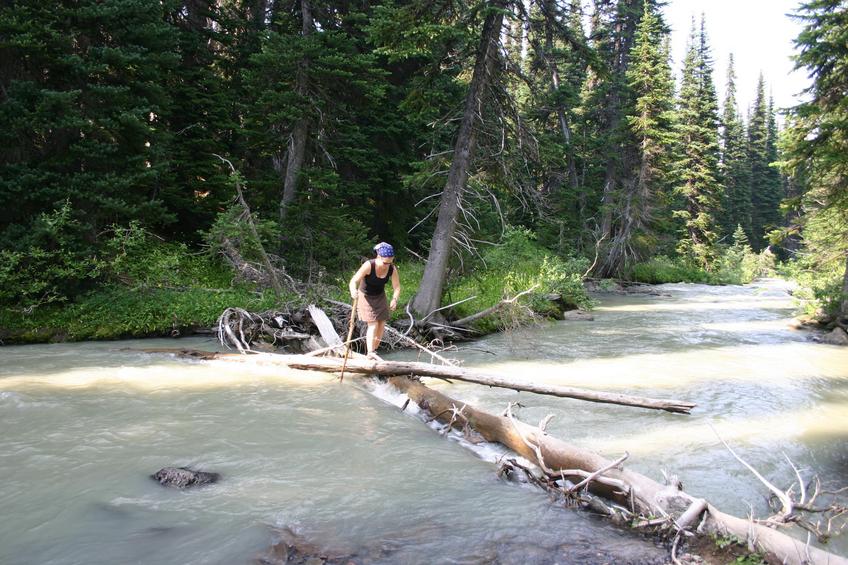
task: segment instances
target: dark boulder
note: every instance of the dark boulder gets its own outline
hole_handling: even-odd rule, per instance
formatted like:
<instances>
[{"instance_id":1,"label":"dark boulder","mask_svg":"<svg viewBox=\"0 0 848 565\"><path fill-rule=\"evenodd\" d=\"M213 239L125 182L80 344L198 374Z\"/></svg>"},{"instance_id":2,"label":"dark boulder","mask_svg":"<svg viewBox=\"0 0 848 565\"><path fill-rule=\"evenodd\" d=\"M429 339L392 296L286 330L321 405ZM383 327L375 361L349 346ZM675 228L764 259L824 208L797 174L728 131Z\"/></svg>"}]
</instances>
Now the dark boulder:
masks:
<instances>
[{"instance_id":1,"label":"dark boulder","mask_svg":"<svg viewBox=\"0 0 848 565\"><path fill-rule=\"evenodd\" d=\"M207 484L215 483L220 479L220 475L216 473L197 471L184 467L166 467L161 469L151 476L155 480L164 486L176 488L185 488Z\"/></svg>"}]
</instances>

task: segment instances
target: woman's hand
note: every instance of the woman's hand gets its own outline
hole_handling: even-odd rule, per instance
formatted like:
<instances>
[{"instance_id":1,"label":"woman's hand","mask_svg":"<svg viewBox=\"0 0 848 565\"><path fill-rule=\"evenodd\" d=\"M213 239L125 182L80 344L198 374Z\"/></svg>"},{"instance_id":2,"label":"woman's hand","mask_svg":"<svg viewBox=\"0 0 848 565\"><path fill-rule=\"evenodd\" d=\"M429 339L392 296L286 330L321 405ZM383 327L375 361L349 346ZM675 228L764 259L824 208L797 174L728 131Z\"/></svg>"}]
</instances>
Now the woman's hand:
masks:
<instances>
[{"instance_id":1,"label":"woman's hand","mask_svg":"<svg viewBox=\"0 0 848 565\"><path fill-rule=\"evenodd\" d=\"M390 308L392 311L396 310L397 306L397 299L395 298L391 299Z\"/></svg>"}]
</instances>

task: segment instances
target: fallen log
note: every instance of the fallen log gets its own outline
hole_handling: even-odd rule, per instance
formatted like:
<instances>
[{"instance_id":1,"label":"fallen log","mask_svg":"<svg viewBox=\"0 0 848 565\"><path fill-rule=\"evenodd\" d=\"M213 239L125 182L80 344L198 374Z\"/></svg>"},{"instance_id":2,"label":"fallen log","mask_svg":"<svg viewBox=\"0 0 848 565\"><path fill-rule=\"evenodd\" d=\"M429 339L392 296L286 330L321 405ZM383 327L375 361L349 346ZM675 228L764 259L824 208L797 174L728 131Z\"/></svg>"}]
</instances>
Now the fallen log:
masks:
<instances>
[{"instance_id":1,"label":"fallen log","mask_svg":"<svg viewBox=\"0 0 848 565\"><path fill-rule=\"evenodd\" d=\"M345 372L363 375L381 375L385 376L412 375L447 380L455 380L520 391L601 403L652 409L681 414L689 414L695 403L678 400L652 398L554 385L539 385L512 380L502 376L468 370L459 367L409 361L372 361L359 354L356 358L348 359ZM140 350L149 353L169 353L183 357L192 357L205 360L240 361L251 359L255 362L287 366L292 368L333 373L341 371L343 360L336 357L315 357L308 355L287 355L253 352L248 358L239 353L219 353L186 349L157 348Z\"/></svg>"},{"instance_id":2,"label":"fallen log","mask_svg":"<svg viewBox=\"0 0 848 565\"><path fill-rule=\"evenodd\" d=\"M465 431L468 427L488 441L500 443L541 467L554 471L550 477L581 481L588 475L603 470L598 479L587 484L589 491L619 504L644 520L649 517L662 516L679 531L699 521L698 533L731 536L748 541L749 547L777 556L782 563L793 565L848 565L848 559L811 546L782 532L745 519L723 513L701 499L685 493L676 485L663 485L645 476L622 467L616 468L614 463L594 452L575 446L546 434L537 427L503 416L493 415L451 398L422 384L416 380L404 377L390 378L392 385L437 420L455 429Z\"/></svg>"},{"instance_id":3,"label":"fallen log","mask_svg":"<svg viewBox=\"0 0 848 565\"><path fill-rule=\"evenodd\" d=\"M416 362L377 361L360 358L347 360L345 371L349 373L390 376L403 375L411 375L469 382L494 387L594 402L654 409L675 413L689 414L695 404L679 400L667 399L659 399L554 385L539 385L512 380L498 375L476 372L453 366L445 366ZM338 358L325 358L306 355L285 355L254 352L250 357L254 362L284 365L296 369L339 372L344 362ZM222 360L241 361L246 358L242 354L204 352L180 349L161 349L144 349L149 353L169 353L208 360L217 359Z\"/></svg>"},{"instance_id":4,"label":"fallen log","mask_svg":"<svg viewBox=\"0 0 848 565\"><path fill-rule=\"evenodd\" d=\"M452 379L495 387L560 397L578 399L593 402L631 406L668 411L668 412L689 414L695 404L679 400L667 399L659 399L554 385L541 385L513 380L499 375L479 372L453 366L443 366L426 363L385 361L352 360L347 363L346 371L353 373L386 375L411 375ZM338 371L342 366L336 359L286 355L279 360L292 368L309 370Z\"/></svg>"}]
</instances>

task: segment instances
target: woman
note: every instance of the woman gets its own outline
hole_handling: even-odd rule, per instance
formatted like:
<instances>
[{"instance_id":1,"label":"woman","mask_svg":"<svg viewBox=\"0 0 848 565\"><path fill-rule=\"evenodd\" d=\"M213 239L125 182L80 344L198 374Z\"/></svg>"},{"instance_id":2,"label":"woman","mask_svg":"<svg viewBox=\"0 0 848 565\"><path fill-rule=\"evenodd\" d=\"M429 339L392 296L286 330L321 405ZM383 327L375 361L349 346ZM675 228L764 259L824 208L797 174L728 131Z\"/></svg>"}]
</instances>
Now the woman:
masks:
<instances>
[{"instance_id":1,"label":"woman","mask_svg":"<svg viewBox=\"0 0 848 565\"><path fill-rule=\"evenodd\" d=\"M393 247L389 243L381 242L374 247L377 257L364 263L350 280L349 287L352 299L356 299L358 294L357 316L368 325L366 337L367 355L369 359L380 360L375 352L379 346L390 312L396 309L401 290L397 268L393 265L394 255ZM388 305L384 287L391 278L393 290L393 298Z\"/></svg>"}]
</instances>

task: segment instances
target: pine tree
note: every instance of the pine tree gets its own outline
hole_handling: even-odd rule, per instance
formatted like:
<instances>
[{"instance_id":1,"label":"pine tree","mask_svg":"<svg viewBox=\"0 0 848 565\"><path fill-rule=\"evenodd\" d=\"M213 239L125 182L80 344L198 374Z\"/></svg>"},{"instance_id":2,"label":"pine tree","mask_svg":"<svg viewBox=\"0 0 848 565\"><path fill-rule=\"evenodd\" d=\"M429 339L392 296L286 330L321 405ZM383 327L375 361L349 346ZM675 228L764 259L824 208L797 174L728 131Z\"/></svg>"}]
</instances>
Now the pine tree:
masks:
<instances>
[{"instance_id":1,"label":"pine tree","mask_svg":"<svg viewBox=\"0 0 848 565\"><path fill-rule=\"evenodd\" d=\"M764 225L768 231L780 227L784 222L780 209L781 202L785 197L784 181L779 170L776 165L779 159L778 148L779 131L777 126L773 98L770 97L767 109L766 140L766 158L768 165L765 175L765 192L763 200L765 206L762 215Z\"/></svg>"},{"instance_id":2,"label":"pine tree","mask_svg":"<svg viewBox=\"0 0 848 565\"><path fill-rule=\"evenodd\" d=\"M601 269L605 275L619 274L631 263L638 259L646 250L637 248L635 239L646 234L659 193L665 189L673 139L674 105L674 83L669 62L669 45L667 32L658 13L647 3L637 29L634 47L630 53L630 65L625 74L633 102L626 111L625 122L634 141L636 157L634 166L622 188L620 218L613 226L614 233Z\"/></svg>"},{"instance_id":3,"label":"pine tree","mask_svg":"<svg viewBox=\"0 0 848 565\"><path fill-rule=\"evenodd\" d=\"M0 107L0 203L0 247L26 245L29 223L40 214L52 212L66 202L78 231L73 243L88 250L107 226L136 219L158 228L172 223L176 217L160 197L168 181L169 162L167 120L172 110L172 100L163 82L175 66L175 33L165 22L162 5L139 0L116 0L106 3L93 0L69 2L13 2L0 12L4 36L0 58L4 62Z\"/></svg>"},{"instance_id":4,"label":"pine tree","mask_svg":"<svg viewBox=\"0 0 848 565\"><path fill-rule=\"evenodd\" d=\"M193 1L184 0L165 4L171 7L165 17L176 37L176 51L180 59L172 72L162 79L172 98L172 110L163 120L162 129L167 132L170 159L167 182L161 185L159 196L168 208L174 211L176 220L168 231L172 235L191 242L198 237L200 230L208 228L223 203L232 198L232 188L228 180L229 171L223 170L214 154L224 154L233 158L231 141L238 128L233 115L233 103L240 89L232 83L231 77L222 75L220 64L221 55L230 51L227 32L232 22L225 18L213 0Z\"/></svg>"},{"instance_id":5,"label":"pine tree","mask_svg":"<svg viewBox=\"0 0 848 565\"><path fill-rule=\"evenodd\" d=\"M614 220L624 204L620 201L623 180L628 176L636 160L635 147L624 118L624 112L632 100L627 84L626 74L630 61L630 52L635 40L636 28L643 13L645 0L596 0L591 35L599 38L596 48L606 66L592 89L593 119L597 120L603 173L602 181L600 237L612 241L615 236Z\"/></svg>"},{"instance_id":6,"label":"pine tree","mask_svg":"<svg viewBox=\"0 0 848 565\"><path fill-rule=\"evenodd\" d=\"M721 196L721 186L718 181L718 119L717 98L712 79L712 69L703 16L699 33L696 37L694 20L690 34L689 45L685 59L678 105L679 109L677 135L681 150L675 169L676 183L675 191L682 200L674 214L684 221L685 234L679 245L680 252L697 260L704 267L708 268L717 234L715 217Z\"/></svg>"},{"instance_id":7,"label":"pine tree","mask_svg":"<svg viewBox=\"0 0 848 565\"><path fill-rule=\"evenodd\" d=\"M791 122L786 134L786 145L788 152L787 169L806 178L808 190L805 200L805 241L820 269L842 269L841 294L836 302L842 323L848 322L848 108L845 104L845 86L848 82L848 43L844 40L848 33L848 10L843 0L813 0L804 3L799 10L799 18L806 24L795 42L801 50L796 59L797 66L808 70L814 82L808 91L812 98L793 109Z\"/></svg>"},{"instance_id":8,"label":"pine tree","mask_svg":"<svg viewBox=\"0 0 848 565\"><path fill-rule=\"evenodd\" d=\"M740 225L749 238L751 233L751 214L750 173L744 125L737 106L734 61L731 53L728 64L726 94L722 115L721 158L721 169L724 188L720 221L723 235L730 235Z\"/></svg>"},{"instance_id":9,"label":"pine tree","mask_svg":"<svg viewBox=\"0 0 848 565\"><path fill-rule=\"evenodd\" d=\"M761 73L758 81L755 101L749 118L748 129L748 156L751 172L752 229L751 240L753 247L758 250L764 247L765 235L769 221L772 217L771 209L773 204L770 194L770 178L768 148L768 109L765 93L765 83Z\"/></svg>"},{"instance_id":10,"label":"pine tree","mask_svg":"<svg viewBox=\"0 0 848 565\"><path fill-rule=\"evenodd\" d=\"M500 46L500 35L503 24L506 0L489 0L481 4L481 11L484 15L477 52L463 111L462 117L446 182L441 196L437 221L420 287L412 302L412 308L416 313L430 316L439 309L446 280L447 268L452 249L460 212L460 199L466 185L476 148L478 133L478 112L483 98L495 82L499 70Z\"/></svg>"},{"instance_id":11,"label":"pine tree","mask_svg":"<svg viewBox=\"0 0 848 565\"><path fill-rule=\"evenodd\" d=\"M566 7L552 0L543 0L531 9L528 34L530 53L528 74L537 86L530 90L534 96L529 100L525 111L539 141L538 176L543 179L543 191L546 195L552 212L552 221L539 221L533 226L541 242L545 242L563 252L574 243L579 245L581 234L585 234L585 221L589 199L578 172L584 154L581 135L580 94L592 53L586 42L582 21L582 9L578 0L574 0Z\"/></svg>"}]
</instances>

